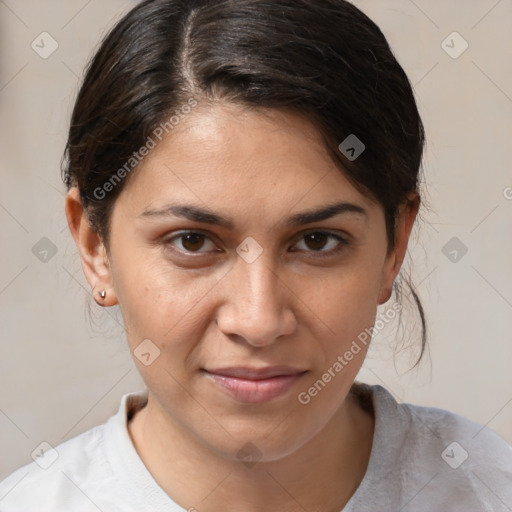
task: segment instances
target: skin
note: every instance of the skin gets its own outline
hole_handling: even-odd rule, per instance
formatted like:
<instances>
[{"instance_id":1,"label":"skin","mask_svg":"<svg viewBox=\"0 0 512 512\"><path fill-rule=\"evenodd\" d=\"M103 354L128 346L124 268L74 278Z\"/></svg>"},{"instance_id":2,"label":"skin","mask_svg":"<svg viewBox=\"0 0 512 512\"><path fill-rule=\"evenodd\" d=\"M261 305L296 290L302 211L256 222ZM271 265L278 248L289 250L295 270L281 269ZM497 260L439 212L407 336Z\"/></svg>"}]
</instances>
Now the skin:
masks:
<instances>
[{"instance_id":1,"label":"skin","mask_svg":"<svg viewBox=\"0 0 512 512\"><path fill-rule=\"evenodd\" d=\"M132 353L144 339L151 339L161 353L148 367L133 358L148 388L148 403L127 425L136 450L156 481L180 506L204 512L223 510L243 512L290 511L340 511L364 477L372 446L374 418L362 410L349 392L366 354L364 348L305 406L298 401L299 393L307 390L349 347L358 334L374 324L377 306L387 301L401 265L420 199L413 193L398 212L395 249L388 251L383 207L354 188L329 157L314 127L304 118L288 111L246 109L220 103L189 115L144 160L128 180L113 209L108 250L89 225L76 189L70 189L65 205L69 226L80 252L83 270L97 301L104 306L120 305ZM200 369L233 366L271 366L283 364L307 370L287 392L265 403L247 404L229 396L207 378ZM158 209L171 202L193 204L233 219L233 229L171 216L141 216L146 209ZM366 215L346 213L311 224L284 227L279 224L290 215L343 200L364 208ZM250 264L238 255L235 249L250 235L264 251ZM259 460L252 466L241 463L236 453L249 442L259 450ZM316 243L304 235L320 230L346 237L340 251L320 258L341 243L329 236ZM176 236L182 230L199 230L206 237L188 241ZM105 299L98 298L101 290L108 292Z\"/></svg>"}]
</instances>

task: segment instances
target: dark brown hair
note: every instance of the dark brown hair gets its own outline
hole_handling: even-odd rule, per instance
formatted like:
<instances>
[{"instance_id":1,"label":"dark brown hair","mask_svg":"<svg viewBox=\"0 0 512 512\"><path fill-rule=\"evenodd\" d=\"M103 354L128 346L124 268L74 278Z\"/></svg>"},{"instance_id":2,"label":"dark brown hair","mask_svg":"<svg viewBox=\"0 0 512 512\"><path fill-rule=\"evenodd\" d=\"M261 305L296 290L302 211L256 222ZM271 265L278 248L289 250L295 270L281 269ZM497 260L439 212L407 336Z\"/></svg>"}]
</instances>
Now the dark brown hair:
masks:
<instances>
[{"instance_id":1,"label":"dark brown hair","mask_svg":"<svg viewBox=\"0 0 512 512\"><path fill-rule=\"evenodd\" d=\"M129 170L119 179L119 172L161 124L167 122L173 114L179 117L192 98L203 107L218 100L251 108L288 108L300 113L316 126L340 171L361 191L383 206L390 250L394 245L397 210L410 192L418 192L420 168L424 143L424 131L410 83L378 26L352 4L343 0L145 0L127 13L107 35L89 64L73 110L63 169L63 178L67 187L77 186L92 226L101 236L108 251L109 225L112 208L127 179ZM338 146L350 135L355 135L365 146L364 151L353 161ZM412 295L419 309L422 325L422 356L426 341L424 313L418 297L411 286Z\"/></svg>"}]
</instances>

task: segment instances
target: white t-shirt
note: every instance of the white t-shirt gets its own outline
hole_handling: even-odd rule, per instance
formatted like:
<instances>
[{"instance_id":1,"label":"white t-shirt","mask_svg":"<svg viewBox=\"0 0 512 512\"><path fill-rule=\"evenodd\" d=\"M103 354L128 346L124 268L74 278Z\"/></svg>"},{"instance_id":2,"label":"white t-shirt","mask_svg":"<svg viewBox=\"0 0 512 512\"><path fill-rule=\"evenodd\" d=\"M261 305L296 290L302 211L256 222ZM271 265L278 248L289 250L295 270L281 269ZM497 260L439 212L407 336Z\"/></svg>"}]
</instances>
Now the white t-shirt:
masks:
<instances>
[{"instance_id":1,"label":"white t-shirt","mask_svg":"<svg viewBox=\"0 0 512 512\"><path fill-rule=\"evenodd\" d=\"M358 489L341 512L474 512L512 512L512 447L490 429L444 410L397 403L390 393L381 386L366 386L375 416L375 433L367 471ZM157 484L136 452L127 429L127 420L147 401L147 390L123 395L118 412L104 424L93 428L47 451L39 458L15 471L0 483L0 512L172 512L185 512Z\"/></svg>"}]
</instances>

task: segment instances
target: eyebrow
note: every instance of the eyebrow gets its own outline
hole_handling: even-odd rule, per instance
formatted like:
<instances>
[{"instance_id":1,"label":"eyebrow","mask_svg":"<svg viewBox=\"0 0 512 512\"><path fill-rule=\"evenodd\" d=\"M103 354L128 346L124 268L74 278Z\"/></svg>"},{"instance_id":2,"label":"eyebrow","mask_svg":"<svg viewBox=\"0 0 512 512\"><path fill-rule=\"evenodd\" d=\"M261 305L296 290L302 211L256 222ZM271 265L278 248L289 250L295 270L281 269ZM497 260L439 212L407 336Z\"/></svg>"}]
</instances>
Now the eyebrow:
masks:
<instances>
[{"instance_id":1,"label":"eyebrow","mask_svg":"<svg viewBox=\"0 0 512 512\"><path fill-rule=\"evenodd\" d=\"M231 230L234 230L234 221L230 218L221 215L195 205L179 204L170 204L161 208L155 209L147 209L139 215L139 218L161 217L174 216L188 219L188 220L221 226ZM369 215L364 208L356 204L345 202L339 202L317 208L308 210L294 214L278 224L282 227L289 227L307 224L317 222L331 218L338 215L347 214L353 214L365 218Z\"/></svg>"}]
</instances>

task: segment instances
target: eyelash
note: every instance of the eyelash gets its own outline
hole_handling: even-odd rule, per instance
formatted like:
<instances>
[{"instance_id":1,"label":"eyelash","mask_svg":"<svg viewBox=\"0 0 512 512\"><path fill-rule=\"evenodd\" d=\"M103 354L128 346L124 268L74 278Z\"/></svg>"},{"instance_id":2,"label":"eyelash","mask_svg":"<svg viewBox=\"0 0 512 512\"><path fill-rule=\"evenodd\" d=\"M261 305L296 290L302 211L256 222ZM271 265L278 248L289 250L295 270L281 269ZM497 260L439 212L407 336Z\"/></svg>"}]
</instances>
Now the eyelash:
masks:
<instances>
[{"instance_id":1,"label":"eyelash","mask_svg":"<svg viewBox=\"0 0 512 512\"><path fill-rule=\"evenodd\" d=\"M343 250L345 246L349 245L349 242L344 238L337 234L328 231L314 230L303 234L299 241L301 241L307 236L313 234L320 234L325 235L329 238L333 238L339 242L335 248L327 251L321 250L316 251L314 250L306 250L305 253L311 253L316 258L324 258L333 256ZM171 245L174 240L180 239L187 235L194 234L201 235L211 241L211 239L207 234L202 232L199 230L191 230L187 231L183 231L165 240L164 241L165 245ZM172 250L176 251L180 254L186 256L200 254L208 254L208 252L203 252L195 251L187 252L174 248ZM211 251L215 253L219 251ZM199 256L191 256L195 258Z\"/></svg>"}]
</instances>

